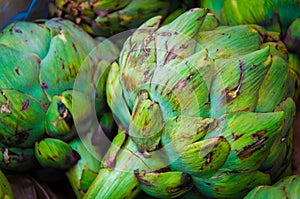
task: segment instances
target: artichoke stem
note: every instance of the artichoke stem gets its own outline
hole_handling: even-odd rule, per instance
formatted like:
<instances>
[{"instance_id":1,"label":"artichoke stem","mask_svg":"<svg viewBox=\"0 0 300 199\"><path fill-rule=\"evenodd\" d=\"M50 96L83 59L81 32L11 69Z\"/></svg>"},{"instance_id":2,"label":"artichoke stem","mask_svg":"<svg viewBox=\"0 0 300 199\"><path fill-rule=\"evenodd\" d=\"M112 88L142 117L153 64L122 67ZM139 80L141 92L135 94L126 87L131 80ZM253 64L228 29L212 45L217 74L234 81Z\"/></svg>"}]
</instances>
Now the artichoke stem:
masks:
<instances>
[{"instance_id":1,"label":"artichoke stem","mask_svg":"<svg viewBox=\"0 0 300 199\"><path fill-rule=\"evenodd\" d=\"M123 198L134 198L139 192L138 181L135 175L136 171L148 170L149 168L142 159L140 154L134 152L125 148L120 151L115 161L110 160L106 162L107 168L101 168L96 178L89 189L84 198L89 199L99 198L103 199L116 198L114 199Z\"/></svg>"}]
</instances>

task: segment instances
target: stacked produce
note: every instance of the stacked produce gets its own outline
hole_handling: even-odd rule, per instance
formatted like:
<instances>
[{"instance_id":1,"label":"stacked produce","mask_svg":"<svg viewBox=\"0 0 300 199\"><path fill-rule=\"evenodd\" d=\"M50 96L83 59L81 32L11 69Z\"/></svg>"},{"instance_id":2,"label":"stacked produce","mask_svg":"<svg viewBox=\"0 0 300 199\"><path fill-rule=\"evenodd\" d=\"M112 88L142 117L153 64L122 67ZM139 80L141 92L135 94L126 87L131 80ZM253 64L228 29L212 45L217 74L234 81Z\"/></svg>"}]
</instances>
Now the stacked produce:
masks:
<instances>
[{"instance_id":1,"label":"stacked produce","mask_svg":"<svg viewBox=\"0 0 300 199\"><path fill-rule=\"evenodd\" d=\"M269 32L257 25L227 26L218 26L218 20L212 15L207 15L207 9L193 9L183 14L170 24L159 27L161 17L152 18L144 24L126 41L120 54L119 65L114 64L108 77L107 88L108 101L113 113L119 122L120 131L103 160L103 164L96 179L88 191L86 198L120 198L133 197L141 190L154 197L177 197L189 191L194 185L202 195L219 198L230 197L242 197L255 186L262 184L269 184L291 172L291 157L292 125L295 112L295 104L292 98L294 91L294 77L288 63L288 53L277 34Z\"/></svg>"},{"instance_id":2,"label":"stacked produce","mask_svg":"<svg viewBox=\"0 0 300 199\"><path fill-rule=\"evenodd\" d=\"M41 19L34 22L14 22L7 20L0 23L7 25L0 34L0 169L5 172L28 172L36 169L43 174L55 175L64 172L77 198L255 198L271 196L292 198L298 194L299 176L289 176L292 172L292 158L293 124L296 111L295 101L299 100L300 72L300 31L300 2L274 0L250 1L246 4L241 1L199 1L185 0L181 1L99 0L92 1L50 0L50 17L57 16L62 18ZM14 198L4 175L0 170L0 198ZM18 11L13 20L27 20L32 8L28 8L25 18L18 18ZM108 39L96 36L107 36L118 35ZM33 6L44 1L31 1ZM199 4L202 8L188 9ZM120 32L136 28L129 33ZM257 6L259 2L265 6ZM294 9L289 13L288 8Z\"/></svg>"},{"instance_id":3,"label":"stacked produce","mask_svg":"<svg viewBox=\"0 0 300 199\"><path fill-rule=\"evenodd\" d=\"M196 6L196 1L192 0L152 0L113 0L115 1L107 0L75 0L77 1L69 0L50 0L51 4L50 11L52 16L56 16L66 18L71 20L82 26L87 32L93 35L109 36L126 30L136 28L148 19L155 16L160 15L166 18L168 15L167 21L174 18L189 8Z\"/></svg>"},{"instance_id":4,"label":"stacked produce","mask_svg":"<svg viewBox=\"0 0 300 199\"><path fill-rule=\"evenodd\" d=\"M112 48L106 49L104 53L100 53L104 49L97 48L98 42L69 21L60 19L52 19L37 23L25 22L17 22L6 27L0 36L0 54L1 58L0 77L1 87L0 102L1 108L0 119L1 151L0 168L7 170L27 170L38 166L38 162L45 167L67 169L74 165L81 156L67 143L77 136L73 120L72 103L72 95L76 92L81 100L94 100L96 105L96 112L100 118L106 110L104 85L108 69L89 64L88 69L94 67L96 74L102 73L102 78L98 81L91 79L86 79L86 86L81 88L74 88L74 82L82 64L96 63L103 58ZM82 115L89 104L81 104ZM87 96L87 92L94 93L96 97L92 99ZM90 84L96 89L85 90ZM86 74L85 70L80 73Z\"/></svg>"}]
</instances>

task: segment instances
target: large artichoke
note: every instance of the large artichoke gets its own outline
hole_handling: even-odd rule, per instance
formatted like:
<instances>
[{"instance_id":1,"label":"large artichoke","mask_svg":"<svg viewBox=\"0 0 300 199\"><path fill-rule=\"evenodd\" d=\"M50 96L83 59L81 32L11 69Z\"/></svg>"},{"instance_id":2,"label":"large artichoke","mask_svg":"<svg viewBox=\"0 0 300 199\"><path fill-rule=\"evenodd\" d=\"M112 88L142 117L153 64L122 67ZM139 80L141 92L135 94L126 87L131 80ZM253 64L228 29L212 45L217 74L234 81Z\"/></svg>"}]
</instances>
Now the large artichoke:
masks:
<instances>
[{"instance_id":1,"label":"large artichoke","mask_svg":"<svg viewBox=\"0 0 300 199\"><path fill-rule=\"evenodd\" d=\"M173 18L181 13L188 8L192 8L197 2L193 0L177 0L173 1L169 0L119 0L112 1L108 0L51 0L50 12L52 16L57 16L70 19L83 27L88 32L94 35L109 36L129 29L136 28L148 19L157 15L160 15L165 17L172 12L172 16L169 18Z\"/></svg>"},{"instance_id":2,"label":"large artichoke","mask_svg":"<svg viewBox=\"0 0 300 199\"><path fill-rule=\"evenodd\" d=\"M17 22L6 27L0 36L0 105L1 109L0 116L0 134L1 140L0 147L0 167L9 170L26 170L38 166L36 159L42 166L63 169L71 167L79 158L78 154L65 142L77 137L73 119L72 100L73 93L77 93L77 100L86 99L93 101L99 118L106 109L104 85L108 70L100 69L97 64L102 62L103 56L107 58L110 52L114 52L112 46L103 51L97 46L100 41L94 39L70 21L59 19L52 19L35 23L29 22ZM82 63L87 65L86 71L80 71L86 79L78 88L74 88L74 83ZM85 111L88 104L80 103L82 119L89 119ZM91 70L97 77L99 72L103 75L98 82L89 76Z\"/></svg>"},{"instance_id":3,"label":"large artichoke","mask_svg":"<svg viewBox=\"0 0 300 199\"><path fill-rule=\"evenodd\" d=\"M102 161L102 165L98 175L84 198L133 198L142 190L151 196L162 198L172 198L180 196L189 198L193 193L215 198L242 197L254 187L263 184L268 184L291 172L291 153L292 125L295 112L295 104L291 97L294 93L294 77L288 63L288 53L278 34L269 32L257 25L219 26L217 19L205 9L193 9L180 16L170 24L160 27L161 17L152 18L145 23L126 40L118 62L112 65L107 82L107 99L119 127L119 132Z\"/></svg>"},{"instance_id":4,"label":"large artichoke","mask_svg":"<svg viewBox=\"0 0 300 199\"><path fill-rule=\"evenodd\" d=\"M245 199L263 199L265 198L280 199L284 198L289 199L294 199L299 198L300 194L300 176L298 175L294 175L292 176L288 176L282 179L276 183L272 186L259 186L255 188L250 192L246 195Z\"/></svg>"}]
</instances>

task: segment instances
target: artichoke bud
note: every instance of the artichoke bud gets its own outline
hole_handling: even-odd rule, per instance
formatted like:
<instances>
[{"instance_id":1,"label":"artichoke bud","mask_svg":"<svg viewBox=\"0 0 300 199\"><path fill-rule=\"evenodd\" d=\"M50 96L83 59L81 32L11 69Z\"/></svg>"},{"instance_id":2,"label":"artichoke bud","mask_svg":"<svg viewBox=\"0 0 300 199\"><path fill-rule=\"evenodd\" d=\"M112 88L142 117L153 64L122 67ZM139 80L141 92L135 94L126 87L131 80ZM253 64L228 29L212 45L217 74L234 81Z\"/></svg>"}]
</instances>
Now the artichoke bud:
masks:
<instances>
[{"instance_id":1,"label":"artichoke bud","mask_svg":"<svg viewBox=\"0 0 300 199\"><path fill-rule=\"evenodd\" d=\"M73 118L72 115L72 102L72 98L67 98L64 96L54 96L50 105L46 113L46 122L45 120L47 134L51 136L52 137L63 139L69 139L74 135L75 129L73 128L74 124Z\"/></svg>"},{"instance_id":2,"label":"artichoke bud","mask_svg":"<svg viewBox=\"0 0 300 199\"><path fill-rule=\"evenodd\" d=\"M71 146L65 142L61 140L53 138L45 138L40 141L35 143L35 155L38 161L43 167L48 168L64 169L68 169L75 165L80 158L80 156L76 151L72 150Z\"/></svg>"},{"instance_id":3,"label":"artichoke bud","mask_svg":"<svg viewBox=\"0 0 300 199\"><path fill-rule=\"evenodd\" d=\"M290 52L292 52L300 54L300 48L299 50L300 40L300 28L299 30L300 22L300 17L296 19L295 19L291 25L289 27L285 36L284 36L283 40Z\"/></svg>"},{"instance_id":4,"label":"artichoke bud","mask_svg":"<svg viewBox=\"0 0 300 199\"><path fill-rule=\"evenodd\" d=\"M293 21L293 22L289 27L283 39L283 40L290 52L294 52L295 53L300 54L299 46L300 44L300 32L299 28L300 24L300 17L299 17Z\"/></svg>"},{"instance_id":5,"label":"artichoke bud","mask_svg":"<svg viewBox=\"0 0 300 199\"><path fill-rule=\"evenodd\" d=\"M192 182L192 178L188 174L181 172L174 171L164 172L156 172L146 173L144 170L140 172L138 171L134 171L134 173L140 183L138 187L149 195L153 197L162 198L175 198L190 190L193 186Z\"/></svg>"},{"instance_id":6,"label":"artichoke bud","mask_svg":"<svg viewBox=\"0 0 300 199\"><path fill-rule=\"evenodd\" d=\"M149 152L154 150L158 148L158 146L163 127L163 119L159 104L156 102L148 99L148 93L145 91L141 91L136 100L133 111L131 124L129 130L129 134L134 143L136 144L140 152Z\"/></svg>"},{"instance_id":7,"label":"artichoke bud","mask_svg":"<svg viewBox=\"0 0 300 199\"><path fill-rule=\"evenodd\" d=\"M264 25L268 29L279 32L281 27L280 26L278 12L271 0L254 1L250 1L246 3L242 1L236 1L230 0L225 3L223 8L221 12L221 23L230 25L247 24L253 24ZM260 6L263 4L265 6Z\"/></svg>"}]
</instances>

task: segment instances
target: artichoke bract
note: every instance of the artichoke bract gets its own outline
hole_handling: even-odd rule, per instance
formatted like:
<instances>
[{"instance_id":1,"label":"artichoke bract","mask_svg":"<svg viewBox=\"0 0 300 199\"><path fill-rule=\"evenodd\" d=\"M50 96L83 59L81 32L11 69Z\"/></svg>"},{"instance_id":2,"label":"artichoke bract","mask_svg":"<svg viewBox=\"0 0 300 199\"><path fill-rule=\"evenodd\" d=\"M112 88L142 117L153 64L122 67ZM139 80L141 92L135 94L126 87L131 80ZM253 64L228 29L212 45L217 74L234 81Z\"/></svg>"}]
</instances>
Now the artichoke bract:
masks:
<instances>
[{"instance_id":1,"label":"artichoke bract","mask_svg":"<svg viewBox=\"0 0 300 199\"><path fill-rule=\"evenodd\" d=\"M293 176L288 176L275 183L273 186L266 186L268 185L263 186L259 186L255 188L246 195L245 199L255 199L272 198L277 199L285 198L290 199L295 198L299 198L300 192L300 176L298 175L291 175Z\"/></svg>"},{"instance_id":2,"label":"artichoke bract","mask_svg":"<svg viewBox=\"0 0 300 199\"><path fill-rule=\"evenodd\" d=\"M141 190L152 197L165 198L172 198L193 193L196 186L198 195L215 198L242 198L253 188L259 185L271 183L291 172L292 136L292 126L295 113L295 104L292 98L294 91L294 77L288 62L288 53L278 34L269 32L258 25L220 26L215 16L208 13L208 9L195 8L181 15L168 25L160 26L161 17L152 18L139 27L124 44L118 63L112 65L108 77L106 90L108 103L119 126L119 132L102 161L102 167L84 198L134 198Z\"/></svg>"},{"instance_id":3,"label":"artichoke bract","mask_svg":"<svg viewBox=\"0 0 300 199\"><path fill-rule=\"evenodd\" d=\"M0 167L4 169L21 170L25 170L34 166L37 162L34 156L34 149L35 143L46 137L50 137L68 142L76 136L76 131L73 120L72 99L74 92L78 93L76 96L78 101L82 101L80 105L81 109L82 119L89 119L84 116L86 105L82 100L87 98L94 102L95 110L99 117L106 108L105 95L105 80L109 70L105 68L98 67L97 63L101 63L104 57L108 60L106 53L114 52L112 47L105 49L105 53L100 53L100 48L98 48L99 41L94 39L80 28L70 21L57 18L54 19L35 22L16 22L6 27L2 32L0 36L0 56L1 60L0 67L0 126L1 150ZM87 77L92 70L95 74L101 73L102 77L96 80L91 77L85 79L80 88L74 88L74 83L81 66L84 63L88 64L87 71L81 71ZM94 89L87 90L87 86ZM53 150L53 156L57 153ZM90 96L95 96L92 100ZM75 157L68 159L77 159ZM58 164L62 164L59 160ZM64 167L60 165L59 168Z\"/></svg>"},{"instance_id":4,"label":"artichoke bract","mask_svg":"<svg viewBox=\"0 0 300 199\"><path fill-rule=\"evenodd\" d=\"M191 0L182 0L184 1L176 0L174 1L168 0L117 0L113 1L109 0L98 0L94 1L88 0L89 1L83 0L76 1L70 0L51 0L50 9L51 16L57 16L69 19L80 25L89 33L93 35L107 36L115 34L129 29L136 28L148 19L157 15L160 15L165 17L172 12L168 19L173 18L183 12L188 8L194 7L195 2Z\"/></svg>"}]
</instances>

